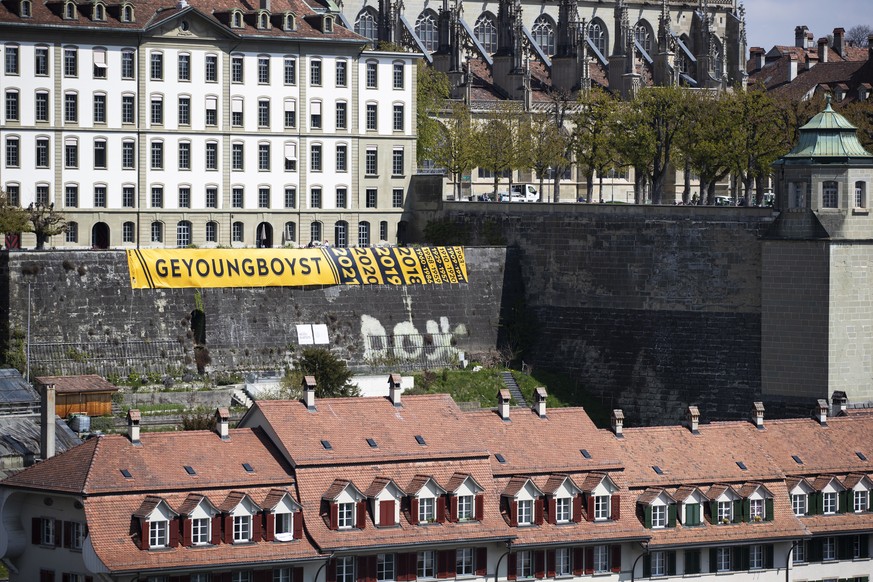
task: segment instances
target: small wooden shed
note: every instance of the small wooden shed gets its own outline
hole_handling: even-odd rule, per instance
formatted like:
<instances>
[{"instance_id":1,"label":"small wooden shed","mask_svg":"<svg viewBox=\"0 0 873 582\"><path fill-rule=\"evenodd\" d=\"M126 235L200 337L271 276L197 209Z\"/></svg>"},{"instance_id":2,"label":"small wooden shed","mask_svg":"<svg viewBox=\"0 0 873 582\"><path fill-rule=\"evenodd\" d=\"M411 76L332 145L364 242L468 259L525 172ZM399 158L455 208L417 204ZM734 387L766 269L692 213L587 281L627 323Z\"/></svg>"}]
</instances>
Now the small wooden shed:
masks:
<instances>
[{"instance_id":1,"label":"small wooden shed","mask_svg":"<svg viewBox=\"0 0 873 582\"><path fill-rule=\"evenodd\" d=\"M74 413L82 413L91 416L103 416L112 414L112 397L119 389L99 375L82 375L80 376L44 376L35 378L37 386L54 385L56 392L56 414L63 419Z\"/></svg>"}]
</instances>

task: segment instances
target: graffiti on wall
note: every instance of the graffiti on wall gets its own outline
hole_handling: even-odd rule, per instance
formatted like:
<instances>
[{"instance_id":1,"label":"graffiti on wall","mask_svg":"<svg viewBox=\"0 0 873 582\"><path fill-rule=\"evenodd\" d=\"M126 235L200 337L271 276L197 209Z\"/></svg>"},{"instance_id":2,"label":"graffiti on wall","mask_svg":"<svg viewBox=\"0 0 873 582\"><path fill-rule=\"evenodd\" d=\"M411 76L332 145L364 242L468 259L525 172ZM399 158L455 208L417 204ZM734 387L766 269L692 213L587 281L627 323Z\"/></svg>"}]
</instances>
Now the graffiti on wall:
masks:
<instances>
[{"instance_id":1,"label":"graffiti on wall","mask_svg":"<svg viewBox=\"0 0 873 582\"><path fill-rule=\"evenodd\" d=\"M427 319L423 333L410 321L399 322L388 331L379 320L369 315L361 315L361 333L364 349L364 360L370 362L386 362L390 361L413 362L434 365L440 364L447 365L456 361L461 353L455 346L457 337L467 336L467 328L462 322L452 328L447 317L440 317L439 321Z\"/></svg>"}]
</instances>

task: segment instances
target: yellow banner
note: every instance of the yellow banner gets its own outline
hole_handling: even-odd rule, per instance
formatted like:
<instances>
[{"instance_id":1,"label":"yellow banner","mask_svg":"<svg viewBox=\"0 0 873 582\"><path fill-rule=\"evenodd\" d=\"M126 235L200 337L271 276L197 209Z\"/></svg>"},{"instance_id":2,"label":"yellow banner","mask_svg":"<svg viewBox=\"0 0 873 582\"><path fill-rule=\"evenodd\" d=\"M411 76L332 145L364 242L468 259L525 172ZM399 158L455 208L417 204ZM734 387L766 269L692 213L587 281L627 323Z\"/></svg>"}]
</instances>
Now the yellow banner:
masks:
<instances>
[{"instance_id":1,"label":"yellow banner","mask_svg":"<svg viewBox=\"0 0 873 582\"><path fill-rule=\"evenodd\" d=\"M398 285L456 283L468 281L463 247L406 247L344 248L322 247L302 249L147 249L126 251L132 289L170 288L295 287L318 285L346 285L379 284Z\"/></svg>"}]
</instances>

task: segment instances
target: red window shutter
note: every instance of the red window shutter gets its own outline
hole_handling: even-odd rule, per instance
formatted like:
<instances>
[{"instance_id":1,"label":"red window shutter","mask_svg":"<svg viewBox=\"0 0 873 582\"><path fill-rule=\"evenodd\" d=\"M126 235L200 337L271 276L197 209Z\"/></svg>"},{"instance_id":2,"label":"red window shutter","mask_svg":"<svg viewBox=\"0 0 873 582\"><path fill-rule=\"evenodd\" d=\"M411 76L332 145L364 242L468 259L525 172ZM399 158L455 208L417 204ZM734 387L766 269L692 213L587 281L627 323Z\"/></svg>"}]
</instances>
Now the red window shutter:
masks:
<instances>
[{"instance_id":1,"label":"red window shutter","mask_svg":"<svg viewBox=\"0 0 873 582\"><path fill-rule=\"evenodd\" d=\"M409 579L408 574L409 567L408 566L408 558L410 554L402 553L397 553L396 556L396 560L397 576L396 580L399 582L405 582Z\"/></svg>"},{"instance_id":2,"label":"red window shutter","mask_svg":"<svg viewBox=\"0 0 873 582\"><path fill-rule=\"evenodd\" d=\"M548 498L547 512L548 516L548 522L552 524L557 524L556 518L557 504L557 500L553 495Z\"/></svg>"},{"instance_id":3,"label":"red window shutter","mask_svg":"<svg viewBox=\"0 0 873 582\"><path fill-rule=\"evenodd\" d=\"M418 510L419 502L417 498L413 496L414 497L410 497L410 511L409 520L412 525L418 525Z\"/></svg>"},{"instance_id":4,"label":"red window shutter","mask_svg":"<svg viewBox=\"0 0 873 582\"><path fill-rule=\"evenodd\" d=\"M234 542L233 527L233 515L226 515L224 518L224 526L223 530L224 536L224 542L230 544Z\"/></svg>"},{"instance_id":5,"label":"red window shutter","mask_svg":"<svg viewBox=\"0 0 873 582\"><path fill-rule=\"evenodd\" d=\"M179 517L175 517L169 520L168 526L169 530L168 541L168 547L177 547L179 544L180 522Z\"/></svg>"},{"instance_id":6,"label":"red window shutter","mask_svg":"<svg viewBox=\"0 0 873 582\"><path fill-rule=\"evenodd\" d=\"M187 547L192 545L192 522L191 518L184 518L182 524L182 545Z\"/></svg>"},{"instance_id":7,"label":"red window shutter","mask_svg":"<svg viewBox=\"0 0 873 582\"><path fill-rule=\"evenodd\" d=\"M336 582L336 562L334 558L329 558L325 571L326 582Z\"/></svg>"},{"instance_id":8,"label":"red window shutter","mask_svg":"<svg viewBox=\"0 0 873 582\"><path fill-rule=\"evenodd\" d=\"M329 528L332 530L338 530L338 505L335 501L329 504Z\"/></svg>"},{"instance_id":9,"label":"red window shutter","mask_svg":"<svg viewBox=\"0 0 873 582\"><path fill-rule=\"evenodd\" d=\"M89 576L85 576L85 582L93 582L93 577Z\"/></svg>"},{"instance_id":10,"label":"red window shutter","mask_svg":"<svg viewBox=\"0 0 873 582\"><path fill-rule=\"evenodd\" d=\"M41 541L41 530L42 522L41 518L32 518L32 532L31 530L32 538L32 544L40 545Z\"/></svg>"},{"instance_id":11,"label":"red window shutter","mask_svg":"<svg viewBox=\"0 0 873 582\"><path fill-rule=\"evenodd\" d=\"M475 496L475 519L478 521L482 521L484 514L484 496L481 494Z\"/></svg>"},{"instance_id":12,"label":"red window shutter","mask_svg":"<svg viewBox=\"0 0 873 582\"><path fill-rule=\"evenodd\" d=\"M257 512L251 516L252 528L252 541L256 542L262 540L263 528L263 523L262 521L263 517L261 513Z\"/></svg>"},{"instance_id":13,"label":"red window shutter","mask_svg":"<svg viewBox=\"0 0 873 582\"><path fill-rule=\"evenodd\" d=\"M437 496L434 500L436 507L436 521L439 523L444 523L446 520L446 500L444 496Z\"/></svg>"},{"instance_id":14,"label":"red window shutter","mask_svg":"<svg viewBox=\"0 0 873 582\"><path fill-rule=\"evenodd\" d=\"M581 494L573 497L573 521L577 523L582 522L582 498Z\"/></svg>"},{"instance_id":15,"label":"red window shutter","mask_svg":"<svg viewBox=\"0 0 873 582\"><path fill-rule=\"evenodd\" d=\"M140 523L141 528L140 535L140 548L143 550L149 550L149 532L150 524L146 519L142 519Z\"/></svg>"},{"instance_id":16,"label":"red window shutter","mask_svg":"<svg viewBox=\"0 0 873 582\"><path fill-rule=\"evenodd\" d=\"M211 522L211 543L214 545L218 545L221 543L222 539L221 531L222 527L222 518L220 514L212 517Z\"/></svg>"},{"instance_id":17,"label":"red window shutter","mask_svg":"<svg viewBox=\"0 0 873 582\"><path fill-rule=\"evenodd\" d=\"M595 517L595 502L593 494L589 494L587 500L587 521L594 521Z\"/></svg>"},{"instance_id":18,"label":"red window shutter","mask_svg":"<svg viewBox=\"0 0 873 582\"><path fill-rule=\"evenodd\" d=\"M537 497L534 502L534 523L537 525L542 525L543 521L543 501L542 497Z\"/></svg>"},{"instance_id":19,"label":"red window shutter","mask_svg":"<svg viewBox=\"0 0 873 582\"><path fill-rule=\"evenodd\" d=\"M62 544L64 548L70 548L72 539L72 522L63 521L63 539Z\"/></svg>"},{"instance_id":20,"label":"red window shutter","mask_svg":"<svg viewBox=\"0 0 873 582\"><path fill-rule=\"evenodd\" d=\"M546 553L546 569L548 578L554 578L556 574L556 552L553 550L548 550Z\"/></svg>"},{"instance_id":21,"label":"red window shutter","mask_svg":"<svg viewBox=\"0 0 873 582\"><path fill-rule=\"evenodd\" d=\"M509 502L510 520L510 526L518 526L518 503L515 499Z\"/></svg>"},{"instance_id":22,"label":"red window shutter","mask_svg":"<svg viewBox=\"0 0 873 582\"><path fill-rule=\"evenodd\" d=\"M483 547L480 547L475 549L475 572L476 576L483 577L487 575L487 548Z\"/></svg>"},{"instance_id":23,"label":"red window shutter","mask_svg":"<svg viewBox=\"0 0 873 582\"><path fill-rule=\"evenodd\" d=\"M584 554L582 548L577 547L572 549L572 564L573 572L574 576L581 576L584 572L583 563L584 565Z\"/></svg>"},{"instance_id":24,"label":"red window shutter","mask_svg":"<svg viewBox=\"0 0 873 582\"><path fill-rule=\"evenodd\" d=\"M454 572L452 570L450 565L453 563L453 559L456 551L450 550L437 551L437 563L438 568L437 577L440 579L446 579L454 576Z\"/></svg>"},{"instance_id":25,"label":"red window shutter","mask_svg":"<svg viewBox=\"0 0 873 582\"><path fill-rule=\"evenodd\" d=\"M545 551L534 551L534 562L535 578L540 579L545 577Z\"/></svg>"},{"instance_id":26,"label":"red window shutter","mask_svg":"<svg viewBox=\"0 0 873 582\"><path fill-rule=\"evenodd\" d=\"M302 511L297 511L292 514L293 539L302 539L303 535L304 517ZM272 538L272 532L271 535Z\"/></svg>"},{"instance_id":27,"label":"red window shutter","mask_svg":"<svg viewBox=\"0 0 873 582\"><path fill-rule=\"evenodd\" d=\"M516 554L509 554L507 562L507 580L517 580L517 571Z\"/></svg>"},{"instance_id":28,"label":"red window shutter","mask_svg":"<svg viewBox=\"0 0 873 582\"><path fill-rule=\"evenodd\" d=\"M369 556L358 556L356 560L356 564L357 574L356 578L358 582L373 582L374 576L372 576L368 568Z\"/></svg>"},{"instance_id":29,"label":"red window shutter","mask_svg":"<svg viewBox=\"0 0 873 582\"><path fill-rule=\"evenodd\" d=\"M611 516L610 516L612 520L618 520L620 517L620 502L621 500L619 495L615 494L611 496Z\"/></svg>"},{"instance_id":30,"label":"red window shutter","mask_svg":"<svg viewBox=\"0 0 873 582\"><path fill-rule=\"evenodd\" d=\"M449 510L448 521L453 522L458 521L458 499L457 495L451 495L448 497L449 501Z\"/></svg>"},{"instance_id":31,"label":"red window shutter","mask_svg":"<svg viewBox=\"0 0 873 582\"><path fill-rule=\"evenodd\" d=\"M70 580L70 574L68 573L62 573L62 582L69 582Z\"/></svg>"},{"instance_id":32,"label":"red window shutter","mask_svg":"<svg viewBox=\"0 0 873 582\"><path fill-rule=\"evenodd\" d=\"M367 508L366 506L367 504L366 500L357 502L357 506L356 527L362 530L366 528Z\"/></svg>"},{"instance_id":33,"label":"red window shutter","mask_svg":"<svg viewBox=\"0 0 873 582\"><path fill-rule=\"evenodd\" d=\"M296 567L292 569L292 582L303 582L304 567Z\"/></svg>"},{"instance_id":34,"label":"red window shutter","mask_svg":"<svg viewBox=\"0 0 873 582\"><path fill-rule=\"evenodd\" d=\"M263 532L263 537L265 541L271 542L275 540L275 514L271 511L267 511L265 515L265 526ZM297 517L299 517L295 514L292 519L294 523L294 527L296 527Z\"/></svg>"},{"instance_id":35,"label":"red window shutter","mask_svg":"<svg viewBox=\"0 0 873 582\"><path fill-rule=\"evenodd\" d=\"M621 572L621 546L617 544L611 546L611 568L612 572L617 573Z\"/></svg>"},{"instance_id":36,"label":"red window shutter","mask_svg":"<svg viewBox=\"0 0 873 582\"><path fill-rule=\"evenodd\" d=\"M379 526L391 526L396 525L395 520L395 500L384 500L379 502Z\"/></svg>"},{"instance_id":37,"label":"red window shutter","mask_svg":"<svg viewBox=\"0 0 873 582\"><path fill-rule=\"evenodd\" d=\"M272 582L272 570L257 570L253 572L253 582Z\"/></svg>"},{"instance_id":38,"label":"red window shutter","mask_svg":"<svg viewBox=\"0 0 873 582\"><path fill-rule=\"evenodd\" d=\"M584 551L584 574L593 574L594 551L594 547L586 547Z\"/></svg>"}]
</instances>

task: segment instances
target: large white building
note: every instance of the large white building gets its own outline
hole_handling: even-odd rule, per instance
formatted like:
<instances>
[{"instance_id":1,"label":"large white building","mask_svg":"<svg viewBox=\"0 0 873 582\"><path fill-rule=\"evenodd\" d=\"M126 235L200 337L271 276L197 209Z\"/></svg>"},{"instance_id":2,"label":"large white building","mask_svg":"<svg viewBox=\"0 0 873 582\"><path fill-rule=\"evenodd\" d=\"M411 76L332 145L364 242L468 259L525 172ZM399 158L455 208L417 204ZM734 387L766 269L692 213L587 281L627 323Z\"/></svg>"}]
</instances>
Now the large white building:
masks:
<instances>
[{"instance_id":1,"label":"large white building","mask_svg":"<svg viewBox=\"0 0 873 582\"><path fill-rule=\"evenodd\" d=\"M17 0L0 6L3 49L2 89L4 100L0 184L13 201L26 208L31 202L53 203L68 219L68 231L50 240L54 247L223 246L284 246L327 240L336 245L368 245L382 240L395 241L409 179L415 165L415 54L364 50L366 40L341 25L336 13L321 5L300 0L263 0L256 6L234 0L223 2L36 2Z\"/></svg>"}]
</instances>

